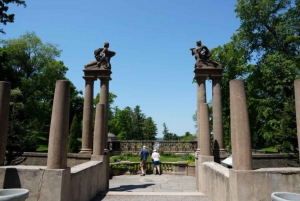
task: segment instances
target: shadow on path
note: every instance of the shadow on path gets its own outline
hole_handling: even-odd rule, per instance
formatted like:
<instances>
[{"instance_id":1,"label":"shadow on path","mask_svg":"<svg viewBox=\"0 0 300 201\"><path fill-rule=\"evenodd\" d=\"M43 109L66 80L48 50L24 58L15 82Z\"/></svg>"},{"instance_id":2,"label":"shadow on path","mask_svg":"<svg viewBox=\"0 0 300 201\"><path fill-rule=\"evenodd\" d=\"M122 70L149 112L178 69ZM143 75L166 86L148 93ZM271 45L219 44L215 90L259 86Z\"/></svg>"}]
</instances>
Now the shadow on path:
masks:
<instances>
[{"instance_id":1,"label":"shadow on path","mask_svg":"<svg viewBox=\"0 0 300 201\"><path fill-rule=\"evenodd\" d=\"M146 188L155 184L142 184L140 185L121 185L120 187L110 188L109 191L116 191L131 192L131 190L141 188ZM96 201L103 200L106 196L107 193L100 192L90 201ZM120 199L119 197L118 201Z\"/></svg>"},{"instance_id":2,"label":"shadow on path","mask_svg":"<svg viewBox=\"0 0 300 201\"><path fill-rule=\"evenodd\" d=\"M109 191L125 191L130 192L130 190L141 188L146 188L155 184L141 184L139 185L121 185L120 187L110 188Z\"/></svg>"}]
</instances>

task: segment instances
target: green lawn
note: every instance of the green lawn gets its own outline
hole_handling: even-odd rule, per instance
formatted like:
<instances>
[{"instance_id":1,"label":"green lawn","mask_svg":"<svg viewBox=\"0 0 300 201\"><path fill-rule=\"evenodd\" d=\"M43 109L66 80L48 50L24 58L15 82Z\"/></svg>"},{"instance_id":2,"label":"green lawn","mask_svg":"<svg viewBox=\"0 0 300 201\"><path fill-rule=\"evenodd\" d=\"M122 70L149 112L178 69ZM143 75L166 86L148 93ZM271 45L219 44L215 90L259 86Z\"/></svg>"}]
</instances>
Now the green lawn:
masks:
<instances>
[{"instance_id":1,"label":"green lawn","mask_svg":"<svg viewBox=\"0 0 300 201\"><path fill-rule=\"evenodd\" d=\"M41 135L37 137L37 147L36 151L39 152L43 152L48 151L48 138L44 136ZM82 141L82 139L81 138L77 138L77 139L79 143L80 145Z\"/></svg>"},{"instance_id":2,"label":"green lawn","mask_svg":"<svg viewBox=\"0 0 300 201\"><path fill-rule=\"evenodd\" d=\"M272 152L276 153L279 151L273 147L267 147L262 149L261 150L261 151Z\"/></svg>"}]
</instances>

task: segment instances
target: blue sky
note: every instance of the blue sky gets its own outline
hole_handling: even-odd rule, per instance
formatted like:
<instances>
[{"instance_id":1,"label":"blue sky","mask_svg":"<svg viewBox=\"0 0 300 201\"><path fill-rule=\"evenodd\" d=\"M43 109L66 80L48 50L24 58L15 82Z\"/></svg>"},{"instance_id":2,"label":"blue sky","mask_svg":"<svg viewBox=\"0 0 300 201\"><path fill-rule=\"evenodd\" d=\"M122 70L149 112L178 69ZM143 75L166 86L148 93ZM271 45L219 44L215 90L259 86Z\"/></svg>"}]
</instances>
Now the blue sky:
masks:
<instances>
[{"instance_id":1,"label":"blue sky","mask_svg":"<svg viewBox=\"0 0 300 201\"><path fill-rule=\"evenodd\" d=\"M1 35L2 39L16 38L28 31L34 31L42 41L57 44L63 51L60 58L69 69L66 76L72 81L78 90L84 91L85 82L82 77L84 65L93 60L93 53L95 49L102 47L104 42L109 41L111 50L116 52L116 56L111 59L112 69L112 78L109 91L117 95L114 105L122 109L127 106L134 108L138 104L143 112L147 117L152 117L158 128L158 137L162 137L163 123L167 125L170 132L182 135L186 132L196 133L192 116L196 110L196 84L192 84L194 61L189 48L196 46L196 40L200 40L210 49L229 42L232 35L239 26L239 22L234 11L235 0L153 0L149 1L141 0L112 0L108 1L90 0L63 1L59 0L43 1L34 1L27 0L27 7L10 5L9 13L15 13L15 22L3 27L7 35ZM212 99L211 85L209 81L206 86L208 102ZM100 90L100 81L96 81L94 92L95 96Z\"/></svg>"}]
</instances>

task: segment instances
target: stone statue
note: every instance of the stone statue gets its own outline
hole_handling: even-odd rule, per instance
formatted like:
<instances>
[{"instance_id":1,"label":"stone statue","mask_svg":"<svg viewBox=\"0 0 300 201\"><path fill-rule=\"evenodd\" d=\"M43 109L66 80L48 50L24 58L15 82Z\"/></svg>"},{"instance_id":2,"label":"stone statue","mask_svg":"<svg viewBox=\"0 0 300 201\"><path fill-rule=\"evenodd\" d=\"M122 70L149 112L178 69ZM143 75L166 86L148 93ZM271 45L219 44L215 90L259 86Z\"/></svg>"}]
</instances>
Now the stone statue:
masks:
<instances>
[{"instance_id":1,"label":"stone statue","mask_svg":"<svg viewBox=\"0 0 300 201\"><path fill-rule=\"evenodd\" d=\"M210 66L214 67L218 67L219 65L219 64L215 62L210 60L211 54L211 53L207 47L202 45L201 41L199 40L197 41L196 42L197 48L190 48L191 52L192 50L192 55L196 56L195 57L196 62L195 64L195 68L210 67Z\"/></svg>"},{"instance_id":2,"label":"stone statue","mask_svg":"<svg viewBox=\"0 0 300 201\"><path fill-rule=\"evenodd\" d=\"M103 48L98 48L98 49L94 51L94 54L96 61L93 61L86 65L85 68L93 67L97 66L95 67L101 68L101 67L105 69L111 69L110 58L114 56L116 53L108 49L109 47L109 43L107 42L105 42Z\"/></svg>"}]
</instances>

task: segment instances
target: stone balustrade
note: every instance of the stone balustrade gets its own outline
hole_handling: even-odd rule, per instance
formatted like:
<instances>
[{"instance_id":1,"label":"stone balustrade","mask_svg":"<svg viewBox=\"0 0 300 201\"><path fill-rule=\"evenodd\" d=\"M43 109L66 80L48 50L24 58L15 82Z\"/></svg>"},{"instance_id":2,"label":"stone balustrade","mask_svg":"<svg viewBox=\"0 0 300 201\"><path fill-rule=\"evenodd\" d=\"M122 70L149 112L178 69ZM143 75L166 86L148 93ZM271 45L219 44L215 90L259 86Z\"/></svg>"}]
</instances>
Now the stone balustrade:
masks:
<instances>
[{"instance_id":1,"label":"stone balustrade","mask_svg":"<svg viewBox=\"0 0 300 201\"><path fill-rule=\"evenodd\" d=\"M181 161L177 162L161 162L160 165L160 169L162 170L162 174L181 175L195 176L195 165L193 164L188 164L184 161ZM110 171L112 176L114 176L122 174L138 174L141 172L140 169L140 163L138 162L121 161L121 162L114 163L110 163ZM148 162L146 163L147 169L147 174L153 174L153 166L152 162ZM114 171L114 169L119 169L119 171Z\"/></svg>"},{"instance_id":2,"label":"stone balustrade","mask_svg":"<svg viewBox=\"0 0 300 201\"><path fill-rule=\"evenodd\" d=\"M115 141L109 142L108 146L111 151L116 152L122 153L129 152L137 153L141 150L143 145L145 145L149 150L152 149L155 143L159 143L159 150L161 150L165 152L178 153L193 153L196 151L197 147L197 141L162 141L134 140L117 140Z\"/></svg>"}]
</instances>

